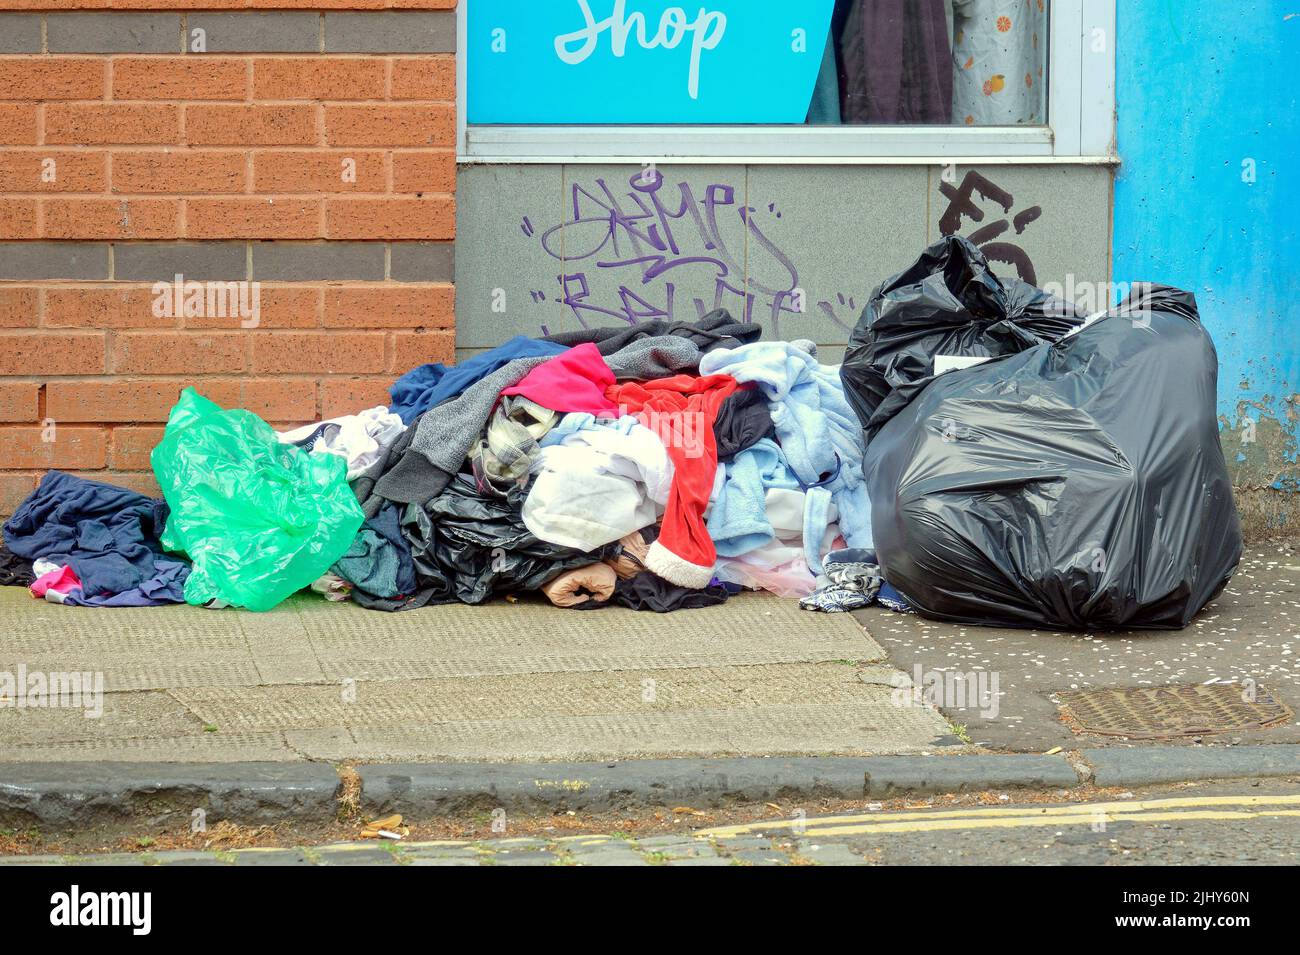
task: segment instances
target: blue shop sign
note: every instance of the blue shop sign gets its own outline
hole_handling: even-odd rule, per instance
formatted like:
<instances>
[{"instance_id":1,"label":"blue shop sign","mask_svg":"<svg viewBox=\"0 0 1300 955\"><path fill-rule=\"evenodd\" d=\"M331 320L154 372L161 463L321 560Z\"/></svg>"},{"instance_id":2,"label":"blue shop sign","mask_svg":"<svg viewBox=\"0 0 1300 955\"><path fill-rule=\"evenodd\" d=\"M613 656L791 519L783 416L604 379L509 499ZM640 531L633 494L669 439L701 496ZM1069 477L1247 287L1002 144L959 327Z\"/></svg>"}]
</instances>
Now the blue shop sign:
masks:
<instances>
[{"instance_id":1,"label":"blue shop sign","mask_svg":"<svg viewBox=\"0 0 1300 955\"><path fill-rule=\"evenodd\" d=\"M467 119L470 124L672 124L803 123L826 46L834 0L698 0L685 7L670 0L468 0L468 78Z\"/></svg>"}]
</instances>

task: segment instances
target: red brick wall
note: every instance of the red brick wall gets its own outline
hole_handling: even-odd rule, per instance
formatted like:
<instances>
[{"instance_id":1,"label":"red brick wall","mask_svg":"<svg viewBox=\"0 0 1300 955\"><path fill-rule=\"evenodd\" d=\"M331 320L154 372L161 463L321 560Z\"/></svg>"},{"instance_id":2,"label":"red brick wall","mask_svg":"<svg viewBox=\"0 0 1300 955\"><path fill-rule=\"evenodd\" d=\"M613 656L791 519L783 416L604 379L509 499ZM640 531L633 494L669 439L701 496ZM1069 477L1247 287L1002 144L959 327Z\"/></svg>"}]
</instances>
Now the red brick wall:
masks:
<instances>
[{"instance_id":1,"label":"red brick wall","mask_svg":"<svg viewBox=\"0 0 1300 955\"><path fill-rule=\"evenodd\" d=\"M322 52L338 45L383 46L333 11L401 10L384 16L453 17L454 0L0 0L0 26L0 77L0 513L7 514L52 466L155 493L147 456L180 389L190 383L221 405L246 407L279 427L383 404L392 379L417 363L453 357L454 295L449 268L397 265L449 258L455 229L455 64L452 52ZM206 262L197 278L259 282L261 309L256 327L243 327L239 317L157 315L153 286L174 271L169 259ZM193 12L276 10L254 47L273 34L295 49L318 21L322 40L314 52L219 52L240 45L224 24L213 31L213 52L180 52ZM165 37L179 19L175 51L125 53L141 31L114 40L123 18L142 14ZM48 22L77 11L94 11L99 20ZM379 24L403 45L401 20ZM345 160L355 166L355 182L344 180ZM99 45L97 52L64 52Z\"/></svg>"}]
</instances>

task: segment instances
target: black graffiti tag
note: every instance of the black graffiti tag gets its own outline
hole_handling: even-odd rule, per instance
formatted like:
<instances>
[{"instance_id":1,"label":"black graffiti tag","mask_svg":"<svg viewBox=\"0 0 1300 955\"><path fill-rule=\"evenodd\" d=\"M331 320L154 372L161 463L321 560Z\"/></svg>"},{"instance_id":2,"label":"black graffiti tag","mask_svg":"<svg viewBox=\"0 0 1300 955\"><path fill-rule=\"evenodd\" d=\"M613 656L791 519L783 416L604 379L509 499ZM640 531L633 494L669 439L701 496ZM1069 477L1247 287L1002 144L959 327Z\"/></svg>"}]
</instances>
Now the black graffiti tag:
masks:
<instances>
[{"instance_id":1,"label":"black graffiti tag","mask_svg":"<svg viewBox=\"0 0 1300 955\"><path fill-rule=\"evenodd\" d=\"M1014 196L977 171L968 171L958 187L941 180L939 187L941 194L951 201L940 220L940 233L945 236L959 234L966 217L978 224L983 222L986 214L973 197L991 201L1001 206L1004 216L1009 216L1015 203ZM1036 271L1027 252L1013 242L997 240L1013 227L1016 235L1021 235L1027 226L1042 215L1042 207L1036 205L1021 211L1009 220L1005 217L981 227L965 236L983 251L989 260L1013 266L1022 280L1032 285L1037 285Z\"/></svg>"}]
</instances>

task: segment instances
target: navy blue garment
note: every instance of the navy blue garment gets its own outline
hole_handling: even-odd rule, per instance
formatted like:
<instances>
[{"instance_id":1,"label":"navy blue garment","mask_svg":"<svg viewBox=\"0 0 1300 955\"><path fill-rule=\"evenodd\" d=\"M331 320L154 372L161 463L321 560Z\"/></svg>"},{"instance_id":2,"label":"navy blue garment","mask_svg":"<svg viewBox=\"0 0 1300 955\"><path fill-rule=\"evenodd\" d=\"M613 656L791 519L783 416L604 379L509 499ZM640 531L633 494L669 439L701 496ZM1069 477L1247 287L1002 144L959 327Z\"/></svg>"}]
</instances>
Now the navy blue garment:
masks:
<instances>
[{"instance_id":1,"label":"navy blue garment","mask_svg":"<svg viewBox=\"0 0 1300 955\"><path fill-rule=\"evenodd\" d=\"M351 552L333 566L334 571L357 588L379 598L406 597L415 594L419 586L410 547L401 530L402 506L389 501L363 524L359 535L370 534L373 545L369 552L354 556ZM384 586L376 586L382 581Z\"/></svg>"},{"instance_id":2,"label":"navy blue garment","mask_svg":"<svg viewBox=\"0 0 1300 955\"><path fill-rule=\"evenodd\" d=\"M382 537L391 544L398 554L398 566L397 583L400 593L410 595L418 589L418 584L414 564L409 545L401 530L402 507L389 501L374 517L365 522Z\"/></svg>"},{"instance_id":3,"label":"navy blue garment","mask_svg":"<svg viewBox=\"0 0 1300 955\"><path fill-rule=\"evenodd\" d=\"M421 365L400 377L389 389L392 400L389 411L400 416L403 423L409 425L419 415L428 409L458 396L479 380L518 358L557 355L567 350L566 346L516 335L496 348L474 356L464 362L449 367L439 363Z\"/></svg>"},{"instance_id":4,"label":"navy blue garment","mask_svg":"<svg viewBox=\"0 0 1300 955\"><path fill-rule=\"evenodd\" d=\"M158 575L157 563L175 564L177 557L164 557L159 539L169 512L166 503L126 489L51 470L3 526L5 544L13 554L32 560L40 558L71 566L81 582L85 598L108 597L145 587L148 591ZM185 574L173 574L166 588L151 592L154 602L181 602Z\"/></svg>"},{"instance_id":5,"label":"navy blue garment","mask_svg":"<svg viewBox=\"0 0 1300 955\"><path fill-rule=\"evenodd\" d=\"M905 597L886 581L881 587L876 599L879 604L893 611L901 613L914 613L913 609Z\"/></svg>"}]
</instances>

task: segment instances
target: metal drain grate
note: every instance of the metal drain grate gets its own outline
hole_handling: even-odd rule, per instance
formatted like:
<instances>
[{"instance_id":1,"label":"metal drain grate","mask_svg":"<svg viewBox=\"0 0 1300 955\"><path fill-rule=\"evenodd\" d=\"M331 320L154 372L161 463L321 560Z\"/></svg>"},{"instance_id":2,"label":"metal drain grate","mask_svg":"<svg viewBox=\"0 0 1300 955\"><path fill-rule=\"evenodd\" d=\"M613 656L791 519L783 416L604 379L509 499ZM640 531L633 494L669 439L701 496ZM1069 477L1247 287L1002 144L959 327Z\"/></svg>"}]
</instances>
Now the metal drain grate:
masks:
<instances>
[{"instance_id":1,"label":"metal drain grate","mask_svg":"<svg viewBox=\"0 0 1300 955\"><path fill-rule=\"evenodd\" d=\"M1241 684L1211 684L1207 685L1174 685L1138 688L1114 688L1058 692L1056 696L1063 714L1076 732L1141 739L1157 739L1214 734L1272 727L1293 719L1293 711L1262 686L1250 688Z\"/></svg>"}]
</instances>

